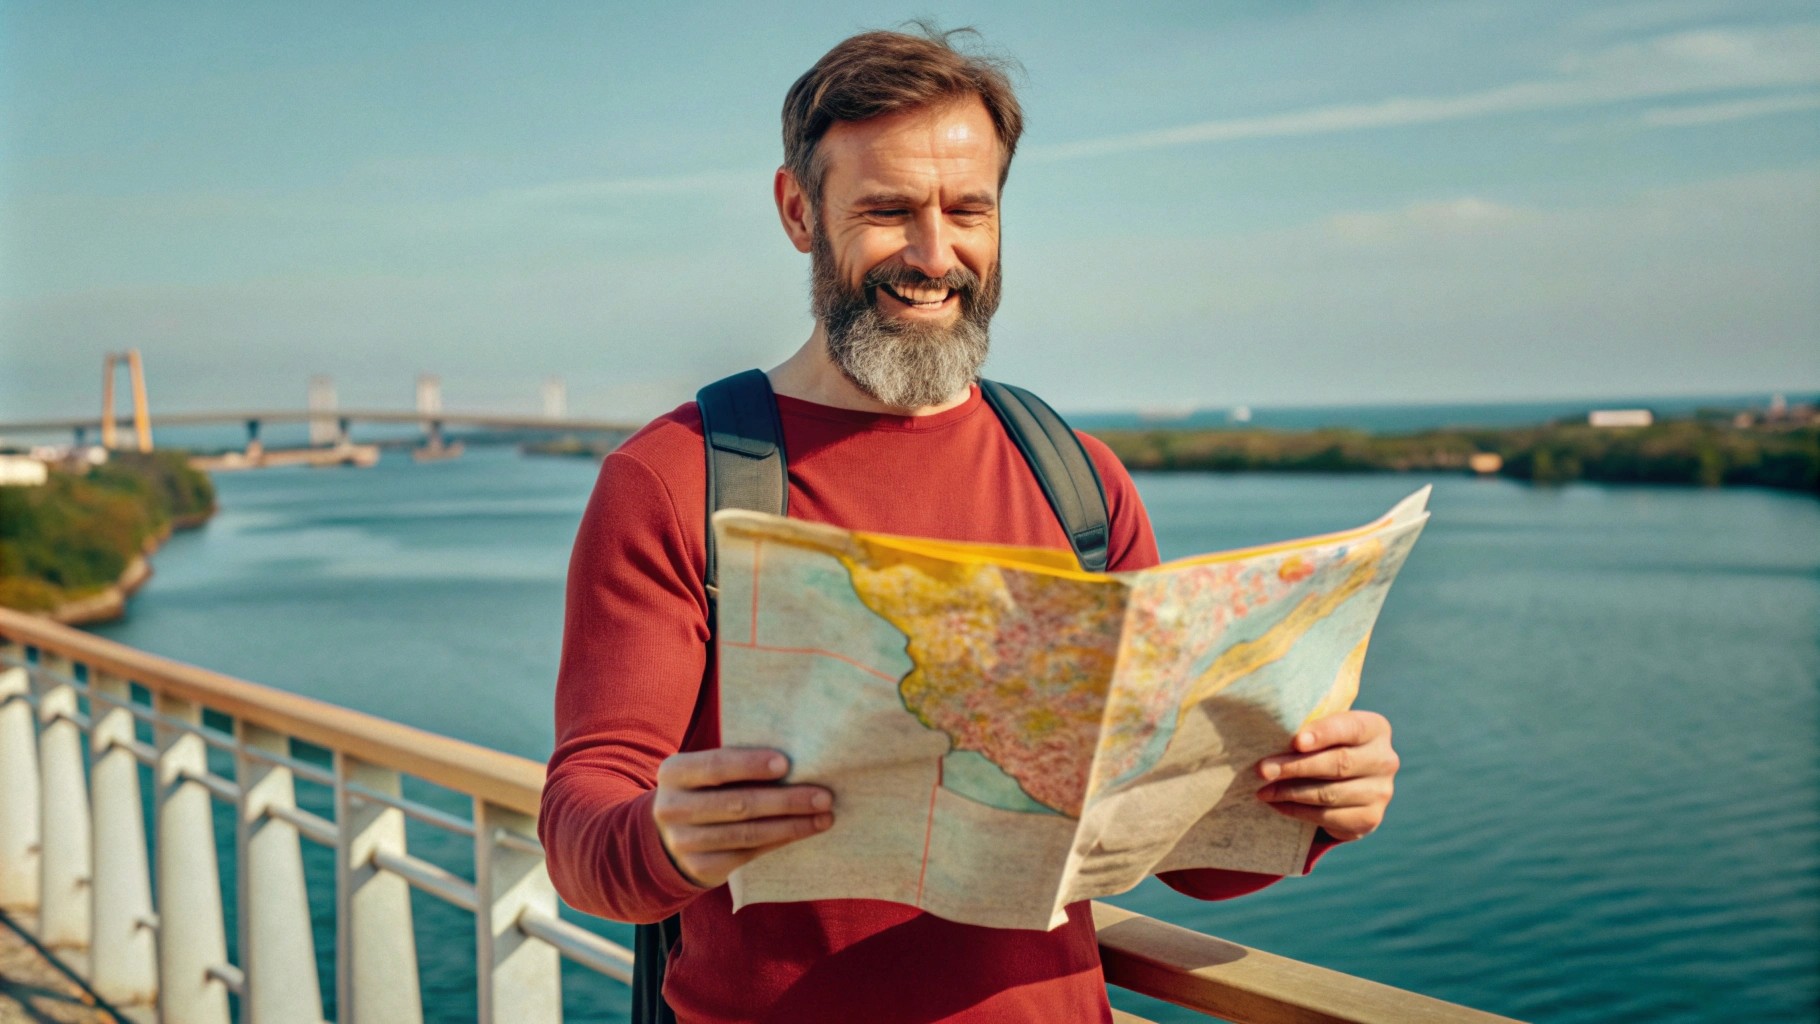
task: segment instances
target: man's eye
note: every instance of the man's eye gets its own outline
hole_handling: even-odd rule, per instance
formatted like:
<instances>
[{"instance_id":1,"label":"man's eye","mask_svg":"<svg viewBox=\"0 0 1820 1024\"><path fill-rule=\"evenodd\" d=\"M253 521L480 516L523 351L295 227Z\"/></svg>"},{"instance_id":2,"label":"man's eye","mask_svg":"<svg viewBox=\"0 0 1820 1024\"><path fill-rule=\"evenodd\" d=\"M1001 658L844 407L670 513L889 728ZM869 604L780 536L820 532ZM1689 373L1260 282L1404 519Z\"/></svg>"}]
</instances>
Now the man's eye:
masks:
<instances>
[{"instance_id":1,"label":"man's eye","mask_svg":"<svg viewBox=\"0 0 1820 1024\"><path fill-rule=\"evenodd\" d=\"M907 215L908 211L901 209L880 209L873 211L873 215L882 218L899 218Z\"/></svg>"}]
</instances>

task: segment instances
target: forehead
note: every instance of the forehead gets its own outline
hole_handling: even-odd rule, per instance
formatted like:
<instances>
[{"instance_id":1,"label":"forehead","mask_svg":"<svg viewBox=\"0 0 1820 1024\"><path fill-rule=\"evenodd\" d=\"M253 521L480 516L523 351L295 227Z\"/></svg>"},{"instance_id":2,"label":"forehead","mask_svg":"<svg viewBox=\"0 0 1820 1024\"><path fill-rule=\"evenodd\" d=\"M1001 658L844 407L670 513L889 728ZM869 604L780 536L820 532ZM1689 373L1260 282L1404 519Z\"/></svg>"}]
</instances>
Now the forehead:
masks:
<instances>
[{"instance_id":1,"label":"forehead","mask_svg":"<svg viewBox=\"0 0 1820 1024\"><path fill-rule=\"evenodd\" d=\"M857 122L836 122L821 139L817 149L824 168L823 194L833 201L843 196L885 191L901 191L915 194L956 191L996 193L1002 158L995 126L982 100L975 96L935 106L919 108Z\"/></svg>"}]
</instances>

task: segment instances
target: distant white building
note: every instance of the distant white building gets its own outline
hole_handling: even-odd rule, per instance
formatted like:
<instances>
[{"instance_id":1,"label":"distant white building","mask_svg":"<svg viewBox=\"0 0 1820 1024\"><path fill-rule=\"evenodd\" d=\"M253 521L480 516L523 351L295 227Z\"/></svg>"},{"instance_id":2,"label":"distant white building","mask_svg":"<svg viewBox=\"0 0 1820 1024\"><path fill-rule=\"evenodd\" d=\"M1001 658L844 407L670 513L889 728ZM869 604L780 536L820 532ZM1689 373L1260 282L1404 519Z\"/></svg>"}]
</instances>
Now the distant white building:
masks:
<instances>
[{"instance_id":1,"label":"distant white building","mask_svg":"<svg viewBox=\"0 0 1820 1024\"><path fill-rule=\"evenodd\" d=\"M49 473L46 463L30 456L14 455L0 455L0 486L39 486L47 482Z\"/></svg>"},{"instance_id":2,"label":"distant white building","mask_svg":"<svg viewBox=\"0 0 1820 1024\"><path fill-rule=\"evenodd\" d=\"M1616 428L1621 427L1645 427L1653 424L1653 413L1647 409L1593 410L1588 417L1588 424L1594 427Z\"/></svg>"}]
</instances>

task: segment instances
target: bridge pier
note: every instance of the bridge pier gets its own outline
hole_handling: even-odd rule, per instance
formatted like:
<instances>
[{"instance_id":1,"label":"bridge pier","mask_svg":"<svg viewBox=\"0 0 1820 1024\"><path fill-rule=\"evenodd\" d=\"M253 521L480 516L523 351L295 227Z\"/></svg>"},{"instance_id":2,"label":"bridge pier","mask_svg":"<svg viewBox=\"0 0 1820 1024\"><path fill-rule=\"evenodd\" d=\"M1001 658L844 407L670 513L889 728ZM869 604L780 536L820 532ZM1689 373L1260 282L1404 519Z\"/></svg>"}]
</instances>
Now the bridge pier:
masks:
<instances>
[{"instance_id":1,"label":"bridge pier","mask_svg":"<svg viewBox=\"0 0 1820 1024\"><path fill-rule=\"evenodd\" d=\"M460 456L466 447L459 440L451 443L446 440L443 421L439 418L431 418L422 421L425 432L425 439L423 444L412 452L415 461L435 461L454 458Z\"/></svg>"}]
</instances>

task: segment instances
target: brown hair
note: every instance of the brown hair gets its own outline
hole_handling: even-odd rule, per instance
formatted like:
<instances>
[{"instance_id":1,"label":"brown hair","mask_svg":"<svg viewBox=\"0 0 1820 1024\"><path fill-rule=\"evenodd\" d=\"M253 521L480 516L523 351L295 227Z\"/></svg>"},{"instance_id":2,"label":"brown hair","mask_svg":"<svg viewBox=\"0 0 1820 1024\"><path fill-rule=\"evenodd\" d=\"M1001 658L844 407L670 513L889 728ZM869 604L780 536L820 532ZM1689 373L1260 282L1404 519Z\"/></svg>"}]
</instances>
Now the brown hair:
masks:
<instances>
[{"instance_id":1,"label":"brown hair","mask_svg":"<svg viewBox=\"0 0 1820 1024\"><path fill-rule=\"evenodd\" d=\"M815 210L819 211L825 168L816 155L820 139L835 122L864 120L975 94L981 99L993 121L1004 154L998 183L1003 188L1022 127L1022 113L1006 71L1017 66L1008 59L963 52L950 43L951 36L978 34L970 28L941 31L927 22L912 22L920 34L877 30L852 36L836 45L794 83L786 97L781 118L785 163Z\"/></svg>"}]
</instances>

